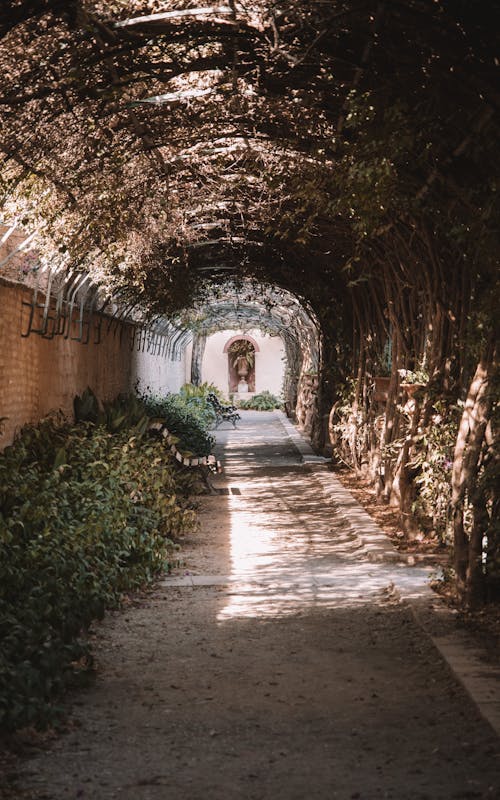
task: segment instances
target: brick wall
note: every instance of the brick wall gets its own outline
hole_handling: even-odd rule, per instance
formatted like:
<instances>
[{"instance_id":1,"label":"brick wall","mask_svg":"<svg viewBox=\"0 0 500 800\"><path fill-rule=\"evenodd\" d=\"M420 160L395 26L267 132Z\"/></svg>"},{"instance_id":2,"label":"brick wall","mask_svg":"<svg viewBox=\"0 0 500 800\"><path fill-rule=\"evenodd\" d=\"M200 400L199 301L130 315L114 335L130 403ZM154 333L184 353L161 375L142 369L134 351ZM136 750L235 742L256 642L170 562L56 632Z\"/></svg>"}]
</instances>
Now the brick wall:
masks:
<instances>
[{"instance_id":1,"label":"brick wall","mask_svg":"<svg viewBox=\"0 0 500 800\"><path fill-rule=\"evenodd\" d=\"M71 419L74 395L81 392L89 385L102 400L111 399L121 392L129 390L131 379L131 327L112 325L108 331L108 320L104 319L101 329L101 344L95 344L93 335L87 345L59 335L49 340L35 333L24 339L20 333L27 330L30 308L22 303L31 301L33 294L28 288L0 281L0 417L7 417L0 438L0 449L10 443L17 429L26 422L36 422L51 412L60 410ZM73 324L72 337L78 334L77 326Z\"/></svg>"}]
</instances>

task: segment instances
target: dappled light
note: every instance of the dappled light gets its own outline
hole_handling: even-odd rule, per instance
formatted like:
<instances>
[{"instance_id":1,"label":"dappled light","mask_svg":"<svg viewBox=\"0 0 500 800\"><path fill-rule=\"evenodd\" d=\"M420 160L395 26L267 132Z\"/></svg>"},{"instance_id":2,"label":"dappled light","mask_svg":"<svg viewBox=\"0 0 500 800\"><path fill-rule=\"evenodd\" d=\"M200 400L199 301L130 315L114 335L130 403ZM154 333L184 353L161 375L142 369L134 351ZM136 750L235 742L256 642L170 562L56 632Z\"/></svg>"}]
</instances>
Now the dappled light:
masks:
<instances>
[{"instance_id":1,"label":"dappled light","mask_svg":"<svg viewBox=\"0 0 500 800\"><path fill-rule=\"evenodd\" d=\"M406 598L424 595L430 571L370 560L371 544L369 537L363 538L363 529L332 502L328 503L305 467L295 468L274 476L272 470L261 480L256 474L250 481L240 479L238 484L241 494L228 496L228 512L230 516L230 547L231 573L221 579L213 578L216 583L227 581L229 585L226 603L217 616L220 621L241 617L268 617L307 613L307 609L348 607L366 604L383 604L395 586ZM231 469L231 450L226 455Z\"/></svg>"},{"instance_id":2,"label":"dappled light","mask_svg":"<svg viewBox=\"0 0 500 800\"><path fill-rule=\"evenodd\" d=\"M242 0L1 0L0 26L0 433L0 733L58 726L65 693L79 673L97 678L78 721L46 762L47 788L36 777L26 796L58 798L218 800L235 796L256 800L496 797L493 754L485 724L441 659L456 618L481 631L481 643L495 650L500 593L499 372L500 133L498 3L461 0ZM480 685L481 710L500 731L500 702ZM459 612L455 615L432 595L431 585Z\"/></svg>"},{"instance_id":3,"label":"dappled light","mask_svg":"<svg viewBox=\"0 0 500 800\"><path fill-rule=\"evenodd\" d=\"M387 605L402 598L413 599L428 597L432 569L410 566L390 546L386 536L324 465L306 462L311 448L302 440L301 453L290 436L280 412L243 412L236 429L231 426L217 429L217 451L224 463L224 477L217 481L218 491L223 491L225 543L225 558L218 572L210 574L197 571L174 575L164 580L164 587L218 587L223 602L217 616L220 625L239 619L271 619L311 613L315 610Z\"/></svg>"},{"instance_id":4,"label":"dappled light","mask_svg":"<svg viewBox=\"0 0 500 800\"><path fill-rule=\"evenodd\" d=\"M308 465L287 435L277 412L242 412L244 418L237 429L217 430L218 451L223 457L227 474L224 502L227 521L227 562L222 573L176 576L166 579L164 586L192 587L203 586L224 587L224 602L216 618L222 623L241 618L271 618L308 613L315 609L347 608L364 605L378 606L399 598L414 599L427 596L431 569L407 565L388 545L387 538L333 476L317 464Z\"/></svg>"},{"instance_id":5,"label":"dappled light","mask_svg":"<svg viewBox=\"0 0 500 800\"><path fill-rule=\"evenodd\" d=\"M24 239L0 264L31 296L22 302L29 320L22 336L100 343L102 314L114 321L106 326L138 352L179 363L191 342L198 353L207 330L259 326L284 338L287 362L284 397L287 410L311 436L318 450L329 449L349 468L367 477L384 502L396 505L406 536L417 530L445 547L453 543L457 600L474 607L500 594L498 537L494 524L498 498L492 428L497 393L499 208L498 11L494 3L416 0L375 4L286 0L192 5L189 0L153 2L83 0L34 2L7 0L0 27L1 223Z\"/></svg>"}]
</instances>

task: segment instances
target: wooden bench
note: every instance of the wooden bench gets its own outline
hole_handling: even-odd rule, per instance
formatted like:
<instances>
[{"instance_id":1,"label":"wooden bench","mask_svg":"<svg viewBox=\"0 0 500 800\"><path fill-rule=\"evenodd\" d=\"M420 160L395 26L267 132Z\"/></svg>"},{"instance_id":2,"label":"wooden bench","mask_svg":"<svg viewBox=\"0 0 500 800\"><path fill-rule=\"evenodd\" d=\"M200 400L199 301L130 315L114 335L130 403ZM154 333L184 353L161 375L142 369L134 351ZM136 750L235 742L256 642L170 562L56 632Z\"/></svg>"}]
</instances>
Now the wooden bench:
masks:
<instances>
[{"instance_id":1,"label":"wooden bench","mask_svg":"<svg viewBox=\"0 0 500 800\"><path fill-rule=\"evenodd\" d=\"M221 462L217 460L214 455L202 456L187 456L180 452L177 447L178 438L171 434L165 425L163 420L157 419L152 422L149 427L149 432L155 435L160 436L165 440L175 460L179 465L179 467L186 467L197 468L200 476L209 494L215 494L217 493L210 481L210 474L223 473L223 468Z\"/></svg>"},{"instance_id":2,"label":"wooden bench","mask_svg":"<svg viewBox=\"0 0 500 800\"><path fill-rule=\"evenodd\" d=\"M207 402L209 402L213 409L215 416L215 427L218 428L220 424L225 421L232 422L234 429L236 426L236 422L241 419L240 415L237 412L236 407L232 405L226 405L222 404L214 393L209 393L207 396Z\"/></svg>"}]
</instances>

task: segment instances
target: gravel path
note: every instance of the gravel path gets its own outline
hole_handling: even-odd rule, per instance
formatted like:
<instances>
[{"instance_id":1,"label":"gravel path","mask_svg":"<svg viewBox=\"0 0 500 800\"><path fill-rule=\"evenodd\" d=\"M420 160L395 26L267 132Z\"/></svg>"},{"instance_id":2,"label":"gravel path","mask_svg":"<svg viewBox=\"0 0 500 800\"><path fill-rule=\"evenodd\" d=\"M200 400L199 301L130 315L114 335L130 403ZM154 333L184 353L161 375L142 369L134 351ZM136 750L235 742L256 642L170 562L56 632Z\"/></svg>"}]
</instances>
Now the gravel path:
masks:
<instances>
[{"instance_id":1,"label":"gravel path","mask_svg":"<svg viewBox=\"0 0 500 800\"><path fill-rule=\"evenodd\" d=\"M98 670L94 684L75 698L69 731L27 762L21 786L41 800L76 798L139 800L313 800L393 798L399 800L441 800L500 797L499 741L415 620L404 598L425 595L425 571L400 564L385 541L320 463L304 463L277 414L244 414L238 431L218 432L219 451L227 470L217 481L218 494L201 499L201 532L184 543L184 567L127 611L108 616L95 636Z\"/></svg>"}]
</instances>

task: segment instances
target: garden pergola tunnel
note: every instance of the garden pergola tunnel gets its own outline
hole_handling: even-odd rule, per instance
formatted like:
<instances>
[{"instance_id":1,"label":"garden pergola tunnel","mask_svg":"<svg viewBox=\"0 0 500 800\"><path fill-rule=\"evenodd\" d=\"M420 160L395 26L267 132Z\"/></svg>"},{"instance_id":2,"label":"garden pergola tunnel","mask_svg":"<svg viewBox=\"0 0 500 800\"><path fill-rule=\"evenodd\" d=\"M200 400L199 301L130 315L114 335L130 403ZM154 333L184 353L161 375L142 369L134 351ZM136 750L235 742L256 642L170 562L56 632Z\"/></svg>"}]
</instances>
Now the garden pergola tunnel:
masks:
<instances>
[{"instance_id":1,"label":"garden pergola tunnel","mask_svg":"<svg viewBox=\"0 0 500 800\"><path fill-rule=\"evenodd\" d=\"M112 6L99 0L12 0L6 3L0 30L1 184L4 220L24 226L39 254L59 276L71 270L75 299L83 293L76 286L86 273L110 296L119 297L122 313L144 315L179 348L190 336L175 321L188 309L204 307L206 282L223 287L250 280L269 289L242 303L248 319L273 291L297 299L321 338L315 442L323 445L325 416L330 415L330 435L338 454L355 469L369 475L387 501L398 504L405 527L412 527L418 507L422 522L455 545L455 565L460 594L476 602L498 585L498 536L491 525L499 502L492 478L497 458L494 440L498 284L499 72L497 4L423 0L338 1L260 0L213 5L180 0L160 4L120 0ZM298 312L291 328L279 320L279 302L263 318L274 331L282 325L291 362L304 352ZM224 289L206 317L216 326L237 317L233 301ZM448 499L439 519L434 513L438 488ZM390 378L384 394L377 393L376 378ZM422 386L410 399L404 385ZM97 308L98 294L86 296Z\"/></svg>"}]
</instances>

